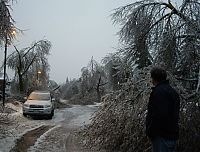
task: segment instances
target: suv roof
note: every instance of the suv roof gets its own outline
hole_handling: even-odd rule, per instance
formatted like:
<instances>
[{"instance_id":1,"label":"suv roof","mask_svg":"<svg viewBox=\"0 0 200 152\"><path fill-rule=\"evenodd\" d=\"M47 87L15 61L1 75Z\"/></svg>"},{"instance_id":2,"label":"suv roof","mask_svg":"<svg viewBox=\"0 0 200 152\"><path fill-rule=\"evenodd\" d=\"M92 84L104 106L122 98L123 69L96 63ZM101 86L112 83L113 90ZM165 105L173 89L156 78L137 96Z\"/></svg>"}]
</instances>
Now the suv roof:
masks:
<instances>
[{"instance_id":1,"label":"suv roof","mask_svg":"<svg viewBox=\"0 0 200 152\"><path fill-rule=\"evenodd\" d=\"M50 93L50 91L42 91L36 90L31 92L38 93Z\"/></svg>"}]
</instances>

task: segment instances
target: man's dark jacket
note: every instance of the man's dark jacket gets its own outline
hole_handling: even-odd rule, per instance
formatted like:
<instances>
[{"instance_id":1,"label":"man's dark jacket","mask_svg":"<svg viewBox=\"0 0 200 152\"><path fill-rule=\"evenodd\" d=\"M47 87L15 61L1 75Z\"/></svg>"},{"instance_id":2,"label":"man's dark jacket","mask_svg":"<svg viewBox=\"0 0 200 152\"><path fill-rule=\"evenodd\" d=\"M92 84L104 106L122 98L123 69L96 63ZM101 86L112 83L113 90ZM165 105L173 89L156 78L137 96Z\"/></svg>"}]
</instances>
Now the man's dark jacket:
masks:
<instances>
[{"instance_id":1,"label":"man's dark jacket","mask_svg":"<svg viewBox=\"0 0 200 152\"><path fill-rule=\"evenodd\" d=\"M162 137L166 139L170 139L174 140L178 139L179 133L179 125L178 127L179 113L180 101L179 96L175 90L169 85L169 81L163 81L157 85L153 88L149 98L148 109L146 120L146 132L147 136L153 140L156 137Z\"/></svg>"}]
</instances>

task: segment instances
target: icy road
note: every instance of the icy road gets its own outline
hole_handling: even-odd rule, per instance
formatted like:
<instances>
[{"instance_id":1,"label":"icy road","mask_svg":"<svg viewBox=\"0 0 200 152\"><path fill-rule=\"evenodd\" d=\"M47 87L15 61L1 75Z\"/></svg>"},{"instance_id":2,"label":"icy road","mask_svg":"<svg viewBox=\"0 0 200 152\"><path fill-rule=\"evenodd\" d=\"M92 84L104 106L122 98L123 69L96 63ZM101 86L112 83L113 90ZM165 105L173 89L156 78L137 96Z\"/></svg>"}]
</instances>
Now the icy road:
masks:
<instances>
[{"instance_id":1,"label":"icy road","mask_svg":"<svg viewBox=\"0 0 200 152\"><path fill-rule=\"evenodd\" d=\"M11 129L12 134L5 138L0 140L0 152L64 152L69 151L70 148L66 146L68 146L67 141L70 134L72 132L76 129L86 124L90 123L90 119L92 115L97 109L99 105L94 105L90 106L72 106L71 108L57 109L54 116L52 120L39 120L30 118L26 118L21 115L23 114L14 114L18 122L18 126L10 126L10 131Z\"/></svg>"}]
</instances>

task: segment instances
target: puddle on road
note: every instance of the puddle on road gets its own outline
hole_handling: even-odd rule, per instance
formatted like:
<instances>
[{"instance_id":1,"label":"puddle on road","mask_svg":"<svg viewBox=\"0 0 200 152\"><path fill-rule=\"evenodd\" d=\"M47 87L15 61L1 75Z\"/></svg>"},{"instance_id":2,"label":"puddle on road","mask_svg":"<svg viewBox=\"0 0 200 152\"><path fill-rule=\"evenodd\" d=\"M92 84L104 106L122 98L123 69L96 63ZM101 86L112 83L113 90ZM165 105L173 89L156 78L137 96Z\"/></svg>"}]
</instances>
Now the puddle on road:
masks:
<instances>
[{"instance_id":1,"label":"puddle on road","mask_svg":"<svg viewBox=\"0 0 200 152\"><path fill-rule=\"evenodd\" d=\"M29 148L34 145L38 138L50 129L54 127L52 126L42 126L33 130L29 131L25 134L19 139L17 139L15 147L10 150L10 152L27 152L28 148Z\"/></svg>"}]
</instances>

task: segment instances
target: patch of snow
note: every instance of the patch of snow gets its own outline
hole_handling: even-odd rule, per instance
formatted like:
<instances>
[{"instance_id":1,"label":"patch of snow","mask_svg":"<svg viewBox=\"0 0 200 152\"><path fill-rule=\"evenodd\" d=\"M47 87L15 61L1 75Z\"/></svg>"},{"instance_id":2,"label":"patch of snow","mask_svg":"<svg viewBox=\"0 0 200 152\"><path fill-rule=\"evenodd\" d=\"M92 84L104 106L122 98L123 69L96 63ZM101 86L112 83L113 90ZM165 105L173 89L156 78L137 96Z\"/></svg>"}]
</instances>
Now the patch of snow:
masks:
<instances>
[{"instance_id":1,"label":"patch of snow","mask_svg":"<svg viewBox=\"0 0 200 152\"><path fill-rule=\"evenodd\" d=\"M6 106L8 108L10 108L20 113L22 113L22 105L23 107L22 103L21 103L17 101L16 101L12 103L6 103L5 107Z\"/></svg>"},{"instance_id":2,"label":"patch of snow","mask_svg":"<svg viewBox=\"0 0 200 152\"><path fill-rule=\"evenodd\" d=\"M78 116L76 118L71 120L69 124L69 126L78 126L78 127L89 124L91 122L91 118L94 113L97 109L99 104L94 104L96 105L81 106L77 105L72 107L73 108L67 109L71 112L74 113L75 116Z\"/></svg>"},{"instance_id":3,"label":"patch of snow","mask_svg":"<svg viewBox=\"0 0 200 152\"><path fill-rule=\"evenodd\" d=\"M65 118L63 116L64 113L60 112L56 112L55 111L54 116L52 120L53 122L57 123L65 120ZM56 118L56 119L55 120L55 118Z\"/></svg>"},{"instance_id":4,"label":"patch of snow","mask_svg":"<svg viewBox=\"0 0 200 152\"><path fill-rule=\"evenodd\" d=\"M0 139L0 151L7 152L9 152L15 145L16 140L19 139L25 134L30 131L40 127L44 125L45 124L41 124L37 125L34 127L27 126L23 129L26 129L21 133L22 132L17 132L19 131L15 129L17 128L14 128L10 130L12 133L12 134L7 136L6 138Z\"/></svg>"},{"instance_id":5,"label":"patch of snow","mask_svg":"<svg viewBox=\"0 0 200 152\"><path fill-rule=\"evenodd\" d=\"M93 107L98 107L102 105L101 101L100 103L96 103L95 101L94 105L87 105L87 106L92 108Z\"/></svg>"},{"instance_id":6,"label":"patch of snow","mask_svg":"<svg viewBox=\"0 0 200 152\"><path fill-rule=\"evenodd\" d=\"M79 105L75 105L71 108L65 109L68 111L76 115L80 115L86 113L86 112L90 112L91 111L91 107L93 109L96 109L96 107L92 105L90 106L92 107L86 106Z\"/></svg>"},{"instance_id":7,"label":"patch of snow","mask_svg":"<svg viewBox=\"0 0 200 152\"><path fill-rule=\"evenodd\" d=\"M22 104L19 102L16 101L11 103L6 103L5 107L15 110L16 112L9 114L9 115L5 113L0 113L0 115L5 115L9 118L8 119L12 120L13 123L5 126L6 130L9 131L6 135L4 135L0 134L0 151L5 152L9 152L15 145L16 140L20 138L29 131L30 131L39 127L40 127L45 124L44 121L39 120L34 120L27 118L25 118L22 114Z\"/></svg>"},{"instance_id":8,"label":"patch of snow","mask_svg":"<svg viewBox=\"0 0 200 152\"><path fill-rule=\"evenodd\" d=\"M0 152L9 152L12 147L14 147L15 141L15 139L12 139L15 137L7 137L3 139L0 139Z\"/></svg>"},{"instance_id":9,"label":"patch of snow","mask_svg":"<svg viewBox=\"0 0 200 152\"><path fill-rule=\"evenodd\" d=\"M68 100L60 99L60 102L66 104L70 101Z\"/></svg>"},{"instance_id":10,"label":"patch of snow","mask_svg":"<svg viewBox=\"0 0 200 152\"><path fill-rule=\"evenodd\" d=\"M90 123L91 121L91 117L93 113L86 113L83 115L81 115L74 119L70 121L69 126L73 127L74 126L78 126L78 127L86 125Z\"/></svg>"}]
</instances>

